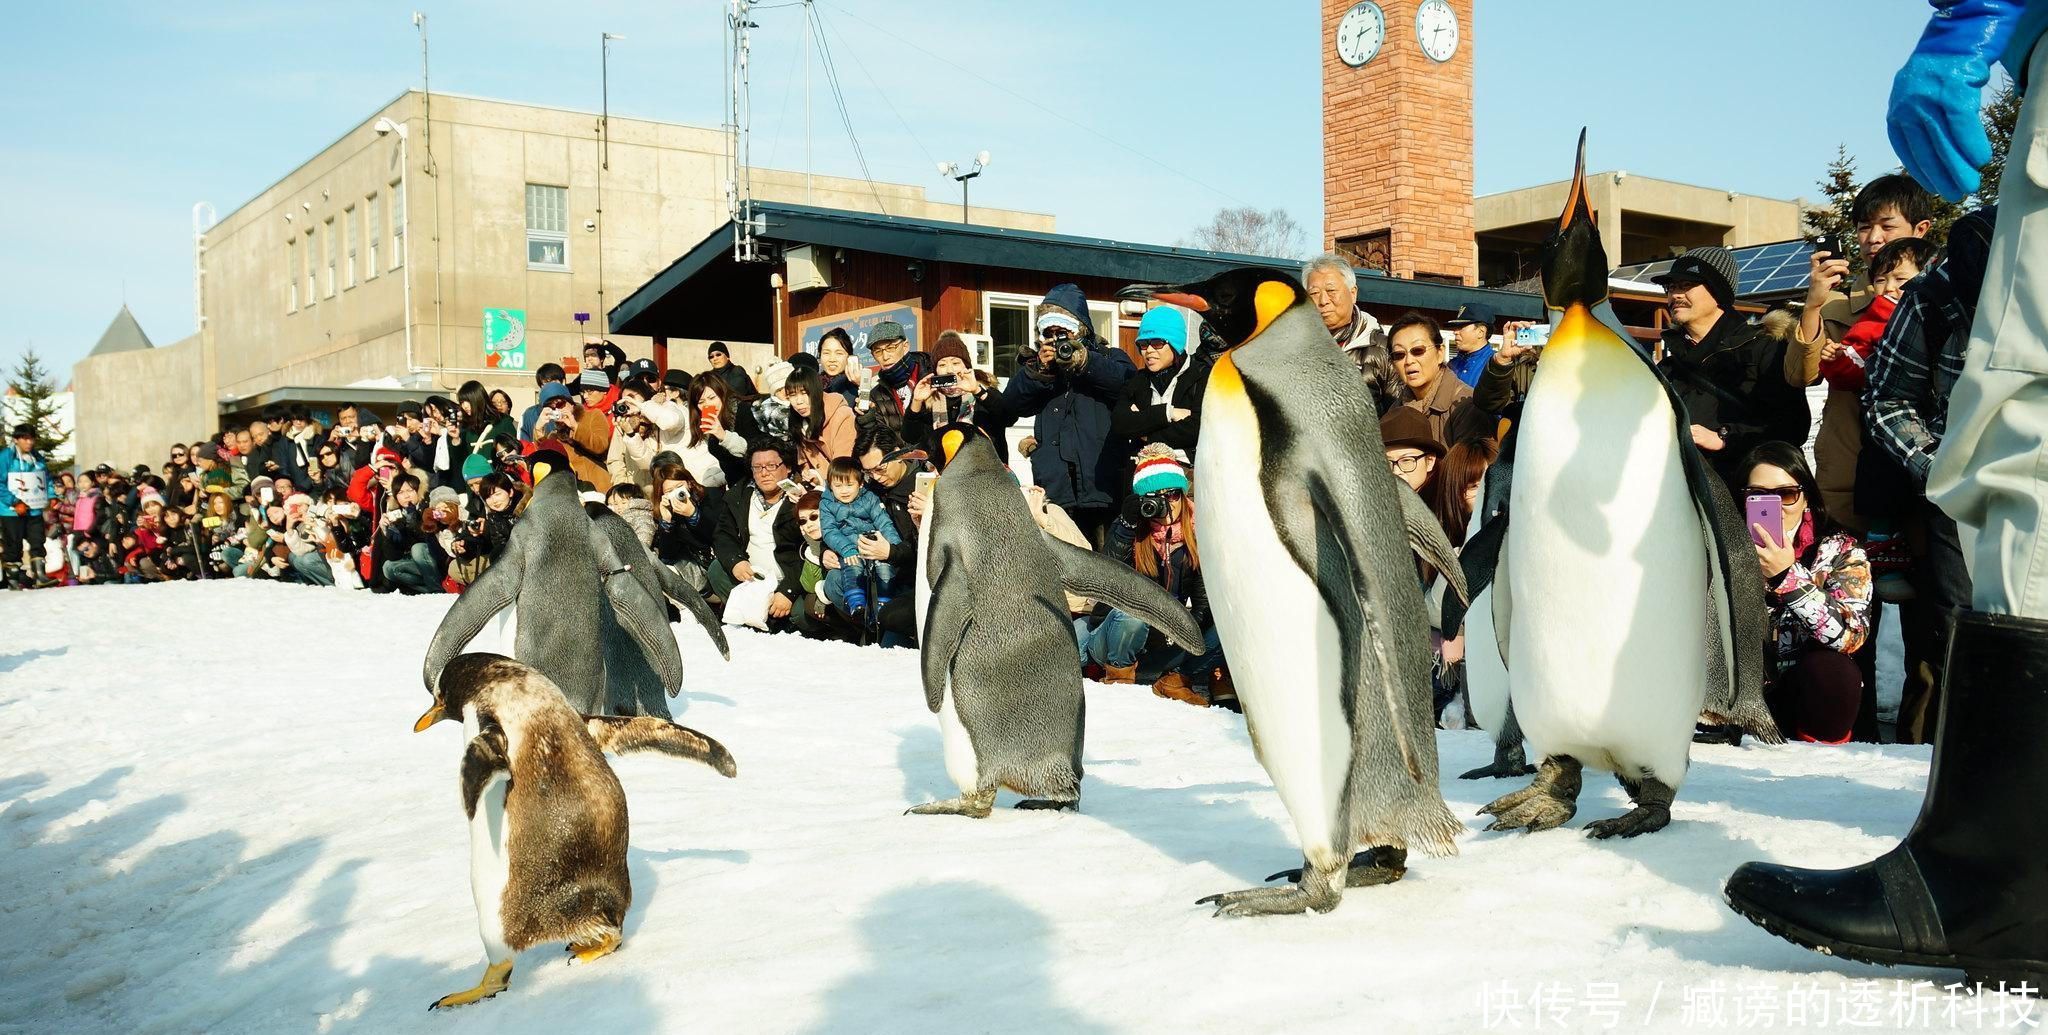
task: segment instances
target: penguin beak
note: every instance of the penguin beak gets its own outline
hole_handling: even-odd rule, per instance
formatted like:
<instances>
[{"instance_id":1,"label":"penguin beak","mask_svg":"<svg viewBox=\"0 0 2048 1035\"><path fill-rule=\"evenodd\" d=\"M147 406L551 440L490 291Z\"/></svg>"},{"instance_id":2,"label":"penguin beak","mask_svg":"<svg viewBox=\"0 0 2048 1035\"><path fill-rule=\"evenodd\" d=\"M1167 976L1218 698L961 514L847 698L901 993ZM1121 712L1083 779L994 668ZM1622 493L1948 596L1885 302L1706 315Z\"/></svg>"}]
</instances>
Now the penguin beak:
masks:
<instances>
[{"instance_id":1,"label":"penguin beak","mask_svg":"<svg viewBox=\"0 0 2048 1035\"><path fill-rule=\"evenodd\" d=\"M1180 285L1150 284L1134 284L1121 289L1117 294L1117 299L1134 301L1153 300L1186 308L1199 313L1209 312L1210 304L1201 297L1187 292Z\"/></svg>"},{"instance_id":2,"label":"penguin beak","mask_svg":"<svg viewBox=\"0 0 2048 1035\"><path fill-rule=\"evenodd\" d=\"M418 718L413 728L414 732L422 732L437 723L448 718L441 704L438 700Z\"/></svg>"}]
</instances>

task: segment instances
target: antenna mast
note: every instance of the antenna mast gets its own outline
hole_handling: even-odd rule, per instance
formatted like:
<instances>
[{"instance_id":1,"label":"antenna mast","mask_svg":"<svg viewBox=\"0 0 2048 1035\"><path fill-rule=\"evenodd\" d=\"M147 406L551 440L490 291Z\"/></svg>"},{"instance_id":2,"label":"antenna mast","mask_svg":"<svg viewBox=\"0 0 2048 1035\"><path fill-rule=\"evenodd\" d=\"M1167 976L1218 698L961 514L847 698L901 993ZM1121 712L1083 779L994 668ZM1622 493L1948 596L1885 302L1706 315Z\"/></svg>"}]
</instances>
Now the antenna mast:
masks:
<instances>
[{"instance_id":1,"label":"antenna mast","mask_svg":"<svg viewBox=\"0 0 2048 1035\"><path fill-rule=\"evenodd\" d=\"M728 111L727 132L728 179L726 185L729 213L735 229L734 259L743 262L760 261L766 257L760 253L757 234L764 228L754 213L751 189L750 129L751 111L749 75L751 30L758 27L749 16L755 0L731 0L727 21L727 39L730 73L727 88Z\"/></svg>"}]
</instances>

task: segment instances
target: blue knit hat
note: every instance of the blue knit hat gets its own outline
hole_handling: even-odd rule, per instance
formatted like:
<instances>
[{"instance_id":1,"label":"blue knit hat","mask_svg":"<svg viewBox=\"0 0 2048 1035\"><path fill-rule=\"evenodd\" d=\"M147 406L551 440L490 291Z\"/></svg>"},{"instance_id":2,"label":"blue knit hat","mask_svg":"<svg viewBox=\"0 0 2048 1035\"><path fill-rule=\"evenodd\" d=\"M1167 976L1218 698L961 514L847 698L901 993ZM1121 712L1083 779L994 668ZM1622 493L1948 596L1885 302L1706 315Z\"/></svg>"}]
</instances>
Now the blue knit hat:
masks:
<instances>
[{"instance_id":1,"label":"blue knit hat","mask_svg":"<svg viewBox=\"0 0 2048 1035\"><path fill-rule=\"evenodd\" d=\"M1186 354L1186 318L1180 309L1167 305L1161 305L1148 310L1142 318L1136 334L1136 341L1160 340L1166 342L1176 354Z\"/></svg>"}]
</instances>

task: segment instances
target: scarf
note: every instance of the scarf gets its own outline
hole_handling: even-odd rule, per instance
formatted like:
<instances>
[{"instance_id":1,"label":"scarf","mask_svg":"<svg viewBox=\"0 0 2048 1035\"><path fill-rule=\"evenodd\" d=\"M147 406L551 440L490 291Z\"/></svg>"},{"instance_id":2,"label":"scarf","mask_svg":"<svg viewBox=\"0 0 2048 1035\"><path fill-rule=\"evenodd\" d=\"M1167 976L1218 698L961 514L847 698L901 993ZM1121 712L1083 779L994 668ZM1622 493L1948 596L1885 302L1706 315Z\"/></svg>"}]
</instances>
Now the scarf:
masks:
<instances>
[{"instance_id":1,"label":"scarf","mask_svg":"<svg viewBox=\"0 0 2048 1035\"><path fill-rule=\"evenodd\" d=\"M1181 522L1155 522L1149 536L1152 547L1162 562L1170 562L1172 553L1184 543L1184 537Z\"/></svg>"},{"instance_id":2,"label":"scarf","mask_svg":"<svg viewBox=\"0 0 2048 1035\"><path fill-rule=\"evenodd\" d=\"M1794 537L1794 557L1805 557L1813 547L1817 537L1812 511L1808 512L1802 515L1800 527Z\"/></svg>"}]
</instances>

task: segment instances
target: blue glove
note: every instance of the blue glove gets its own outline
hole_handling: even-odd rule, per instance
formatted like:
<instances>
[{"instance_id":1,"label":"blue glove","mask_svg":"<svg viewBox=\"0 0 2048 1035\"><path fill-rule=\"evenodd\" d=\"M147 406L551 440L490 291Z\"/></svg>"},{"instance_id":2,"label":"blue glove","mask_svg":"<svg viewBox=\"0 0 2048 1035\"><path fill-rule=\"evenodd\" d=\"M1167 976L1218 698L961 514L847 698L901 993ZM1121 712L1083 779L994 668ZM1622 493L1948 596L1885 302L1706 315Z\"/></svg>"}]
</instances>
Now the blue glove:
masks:
<instances>
[{"instance_id":1,"label":"blue glove","mask_svg":"<svg viewBox=\"0 0 2048 1035\"><path fill-rule=\"evenodd\" d=\"M1982 90L1988 81L1990 65L1999 58L2010 39L2023 4L2020 0L1932 0L1935 11L1914 51L1894 79L1888 117L1889 138L1906 171L1932 191L1957 202L1980 185L1979 169L1992 157L1989 141L1978 114Z\"/></svg>"}]
</instances>

